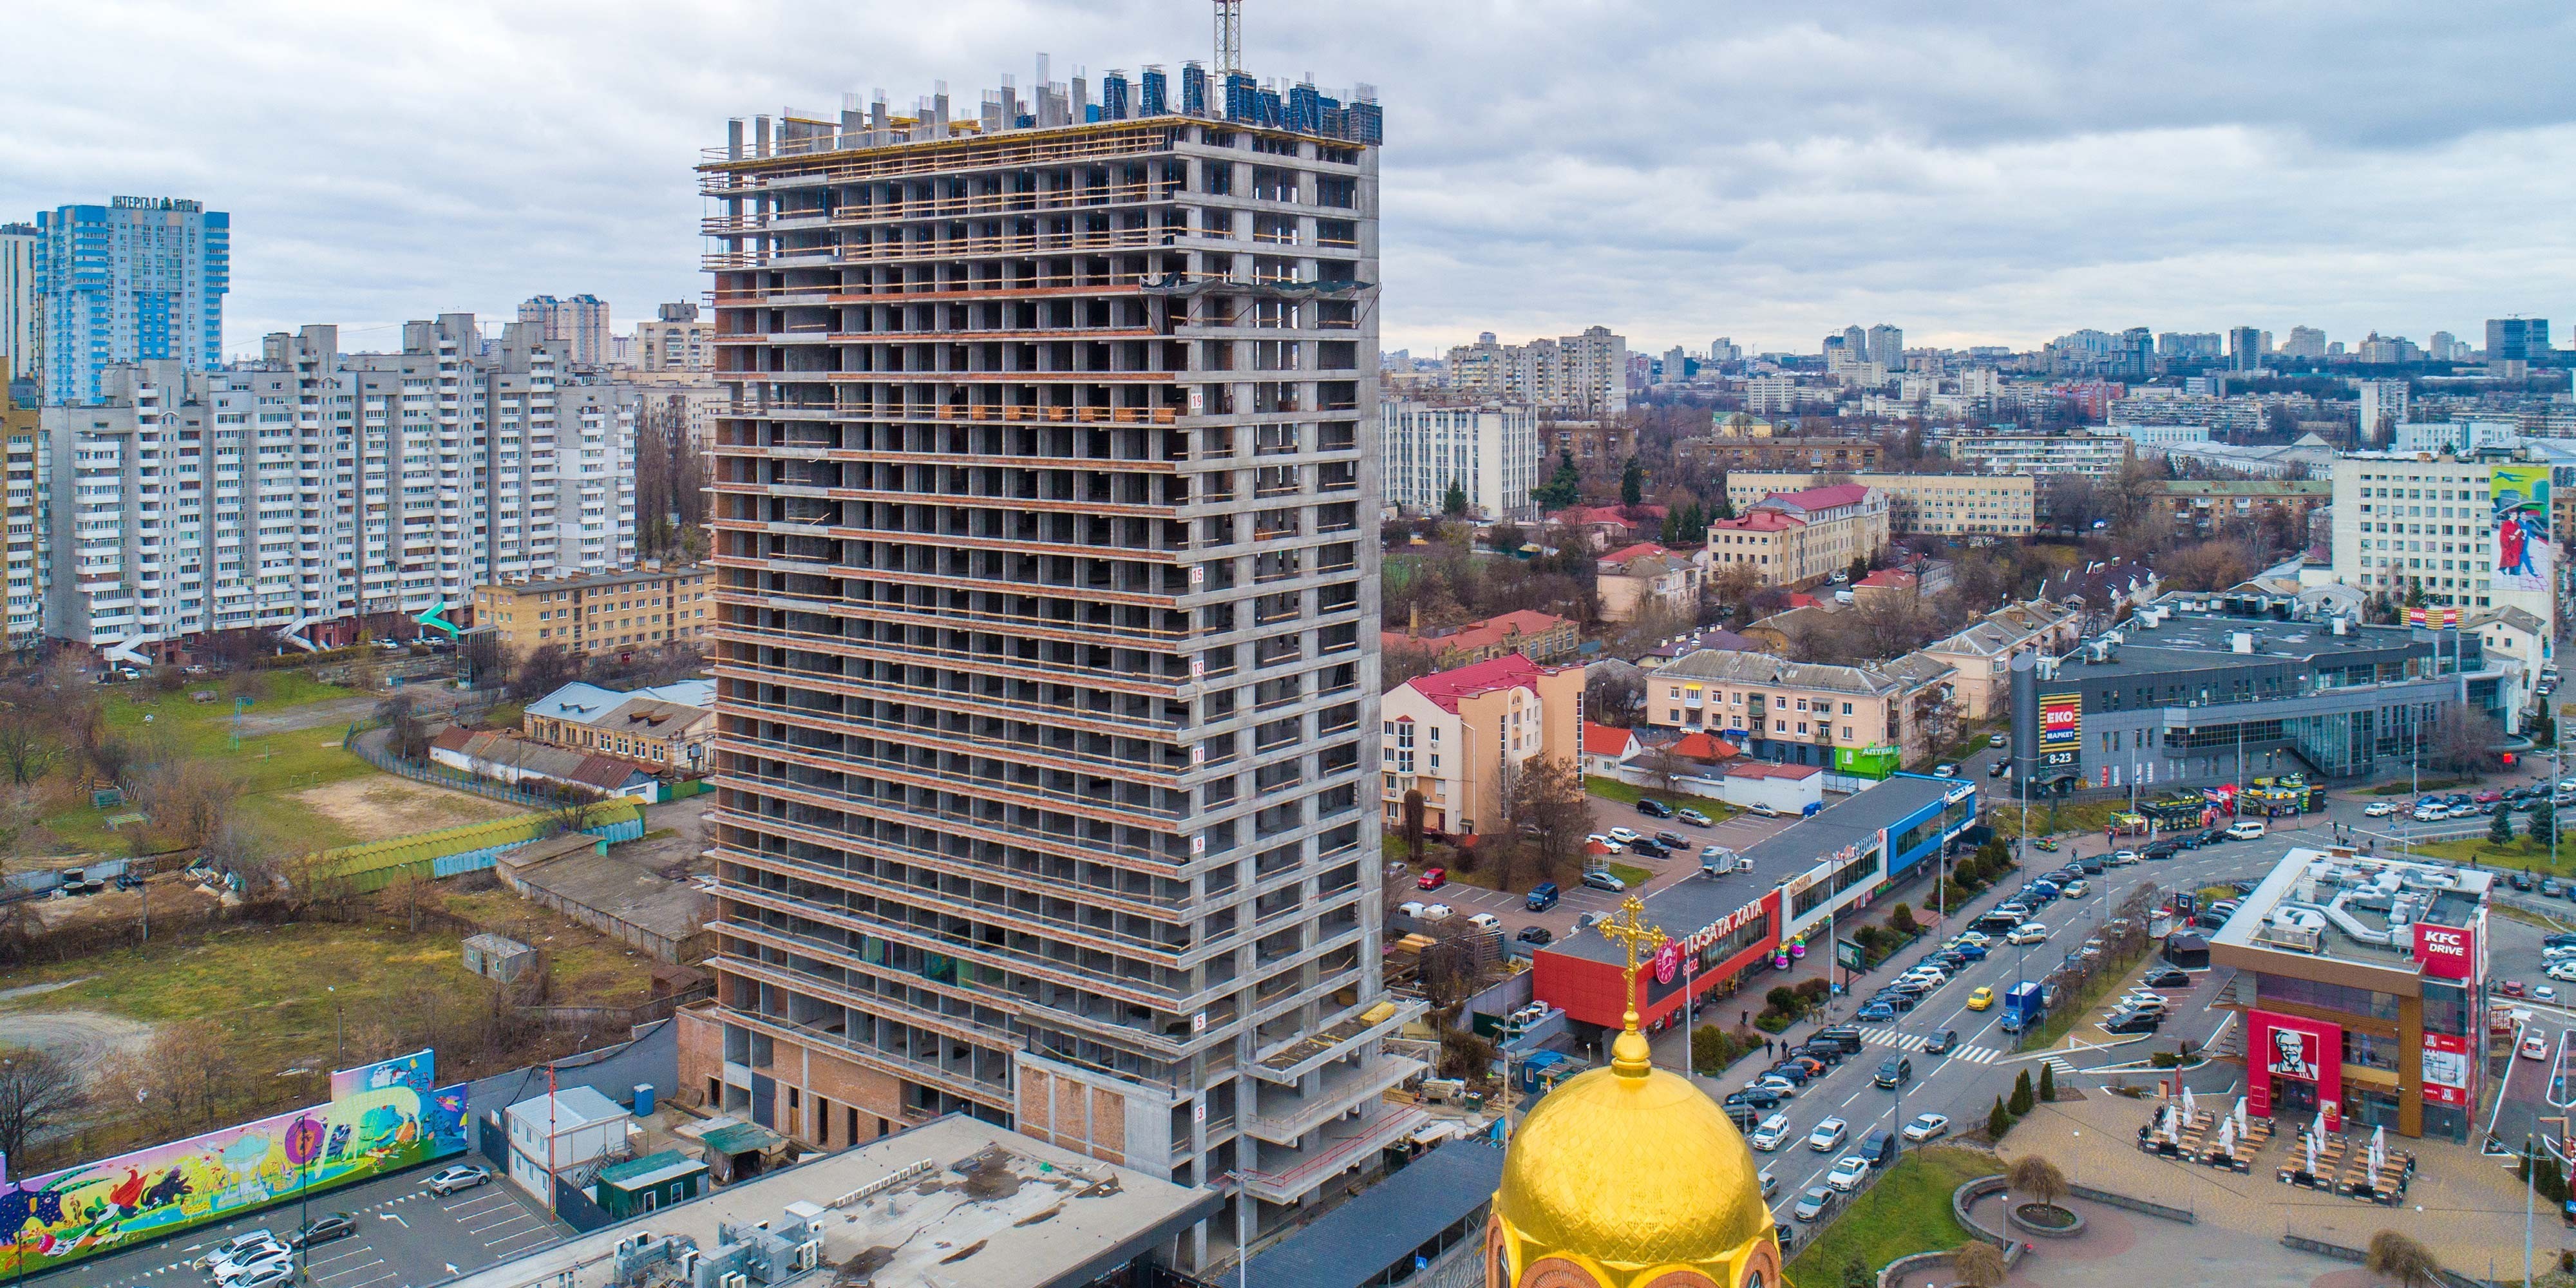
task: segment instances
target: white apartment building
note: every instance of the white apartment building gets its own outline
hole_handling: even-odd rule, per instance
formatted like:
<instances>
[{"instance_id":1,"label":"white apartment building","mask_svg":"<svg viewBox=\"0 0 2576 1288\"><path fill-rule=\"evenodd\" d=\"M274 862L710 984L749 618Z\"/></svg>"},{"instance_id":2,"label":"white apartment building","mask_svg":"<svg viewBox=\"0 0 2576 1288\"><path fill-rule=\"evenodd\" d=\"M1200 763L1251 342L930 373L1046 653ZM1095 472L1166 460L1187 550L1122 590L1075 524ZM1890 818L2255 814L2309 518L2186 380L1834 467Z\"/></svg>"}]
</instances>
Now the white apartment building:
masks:
<instances>
[{"instance_id":1,"label":"white apartment building","mask_svg":"<svg viewBox=\"0 0 2576 1288\"><path fill-rule=\"evenodd\" d=\"M2133 443L2115 434L2074 432L2065 434L1973 433L1952 436L1942 440L1951 459L1974 462L1990 475L2075 473L2097 478L2115 475L2124 469L2132 453Z\"/></svg>"},{"instance_id":2,"label":"white apartment building","mask_svg":"<svg viewBox=\"0 0 2576 1288\"><path fill-rule=\"evenodd\" d=\"M536 329L528 332L530 339L551 342L558 366L588 368L608 366L612 358L610 306L592 293L560 298L549 295L534 296L519 305L517 320Z\"/></svg>"},{"instance_id":3,"label":"white apartment building","mask_svg":"<svg viewBox=\"0 0 2576 1288\"><path fill-rule=\"evenodd\" d=\"M39 308L36 287L36 258L41 236L33 225L21 223L0 224L0 367L21 377L31 376L39 364L40 352L37 339Z\"/></svg>"},{"instance_id":4,"label":"white apartment building","mask_svg":"<svg viewBox=\"0 0 2576 1288\"><path fill-rule=\"evenodd\" d=\"M2206 426L2115 423L2101 432L2124 438L2140 447L2163 447L2204 443L2210 441L2210 431Z\"/></svg>"},{"instance_id":5,"label":"white apartment building","mask_svg":"<svg viewBox=\"0 0 2576 1288\"><path fill-rule=\"evenodd\" d=\"M579 390L558 391L552 350L513 325L488 360L466 356L481 345L472 314L406 324L402 353L341 355L330 325L268 336L261 364L207 374L165 360L111 367L100 406L49 407L41 414L49 477L61 483L45 527L45 634L135 662L163 660L195 635L253 629L314 649L352 642L368 614L415 616L441 604L466 605L478 583L612 569L634 561L633 406Z\"/></svg>"},{"instance_id":6,"label":"white apartment building","mask_svg":"<svg viewBox=\"0 0 2576 1288\"><path fill-rule=\"evenodd\" d=\"M1471 515L1487 519L1533 520L1537 515L1529 494L1537 482L1540 460L1536 409L1523 405L1438 406L1411 400L1381 400L1382 456L1386 502L1416 513L1440 513L1452 481L1461 486Z\"/></svg>"},{"instance_id":7,"label":"white apartment building","mask_svg":"<svg viewBox=\"0 0 2576 1288\"><path fill-rule=\"evenodd\" d=\"M2379 446L2389 441L2396 427L2410 421L2410 386L2404 380L2361 380L2353 382L2359 398L2358 418L2359 446Z\"/></svg>"},{"instance_id":8,"label":"white apartment building","mask_svg":"<svg viewBox=\"0 0 2576 1288\"><path fill-rule=\"evenodd\" d=\"M699 319L695 303L682 302L661 305L656 319L638 323L633 341L632 365L645 372L711 373L714 369L713 321Z\"/></svg>"},{"instance_id":9,"label":"white apartment building","mask_svg":"<svg viewBox=\"0 0 2576 1288\"><path fill-rule=\"evenodd\" d=\"M2333 581L2402 603L2411 585L2420 584L2426 604L2474 609L2518 608L2544 624L2557 620L2551 591L2493 588L2489 574L2495 557L2491 496L2496 469L2523 464L2502 451L2467 456L2374 452L2345 455L2333 464Z\"/></svg>"}]
</instances>

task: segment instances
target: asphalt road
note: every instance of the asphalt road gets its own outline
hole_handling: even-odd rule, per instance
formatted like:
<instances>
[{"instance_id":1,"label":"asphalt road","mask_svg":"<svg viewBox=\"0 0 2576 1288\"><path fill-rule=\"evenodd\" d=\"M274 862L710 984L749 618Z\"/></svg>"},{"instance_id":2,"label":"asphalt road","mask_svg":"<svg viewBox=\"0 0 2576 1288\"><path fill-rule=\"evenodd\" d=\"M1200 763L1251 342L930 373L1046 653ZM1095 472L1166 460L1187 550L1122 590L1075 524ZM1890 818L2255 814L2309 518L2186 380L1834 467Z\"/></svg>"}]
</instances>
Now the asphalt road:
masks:
<instances>
[{"instance_id":1,"label":"asphalt road","mask_svg":"<svg viewBox=\"0 0 2576 1288\"><path fill-rule=\"evenodd\" d=\"M457 1160L446 1160L398 1174L314 1195L311 1213L344 1212L357 1220L358 1234L311 1248L301 1288L406 1288L435 1283L550 1245L572 1234L531 1197L499 1177L479 1187L440 1197L427 1191L427 1177ZM299 1205L291 1202L242 1217L197 1228L137 1248L31 1276L24 1283L45 1288L166 1288L173 1285L213 1285L212 1276L190 1265L211 1248L240 1234L265 1228L282 1237L300 1223Z\"/></svg>"}]
</instances>

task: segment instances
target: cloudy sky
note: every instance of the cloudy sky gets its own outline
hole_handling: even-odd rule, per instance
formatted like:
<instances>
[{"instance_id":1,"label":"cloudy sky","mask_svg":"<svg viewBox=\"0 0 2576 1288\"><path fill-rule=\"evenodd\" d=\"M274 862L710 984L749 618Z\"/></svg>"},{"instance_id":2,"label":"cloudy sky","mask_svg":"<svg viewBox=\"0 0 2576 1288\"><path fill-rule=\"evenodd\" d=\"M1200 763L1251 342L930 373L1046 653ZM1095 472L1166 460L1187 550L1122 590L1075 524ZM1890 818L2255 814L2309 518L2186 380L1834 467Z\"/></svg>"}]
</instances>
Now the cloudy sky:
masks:
<instances>
[{"instance_id":1,"label":"cloudy sky","mask_svg":"<svg viewBox=\"0 0 2576 1288\"><path fill-rule=\"evenodd\" d=\"M2565 345L2576 314L2576 78L2565 73L2576 9L2562 4L1943 5L1731 6L1685 3L1248 0L1246 62L1254 74L1376 84L1385 103L1383 339L1424 353L1491 329L1512 340L1607 323L1647 350L1729 336L1750 347L1807 351L1844 323L1895 322L1914 344L2035 343L2072 329L2323 326L2333 339L2450 330L2476 344L2485 316L2543 314ZM115 194L194 196L233 214L235 273L226 347L252 351L265 330L338 321L348 348L395 343L399 320L455 309L506 317L527 294L595 292L612 302L620 326L701 290L692 165L732 116L819 107L880 87L900 106L944 78L970 113L980 91L1050 52L1055 76L1207 56L1210 9L1198 0L701 3L152 3L88 0L13 11L9 75L0 78L0 220Z\"/></svg>"}]
</instances>

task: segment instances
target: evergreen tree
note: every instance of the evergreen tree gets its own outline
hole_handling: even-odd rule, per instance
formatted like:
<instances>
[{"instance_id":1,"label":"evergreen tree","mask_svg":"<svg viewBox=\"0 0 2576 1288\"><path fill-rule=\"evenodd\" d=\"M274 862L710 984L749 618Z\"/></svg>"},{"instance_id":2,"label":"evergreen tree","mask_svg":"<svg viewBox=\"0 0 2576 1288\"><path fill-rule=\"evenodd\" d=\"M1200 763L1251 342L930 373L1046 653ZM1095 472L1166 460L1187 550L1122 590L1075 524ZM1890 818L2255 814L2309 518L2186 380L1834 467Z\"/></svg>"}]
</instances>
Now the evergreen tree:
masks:
<instances>
[{"instance_id":1,"label":"evergreen tree","mask_svg":"<svg viewBox=\"0 0 2576 1288\"><path fill-rule=\"evenodd\" d=\"M1574 463L1570 450L1561 450L1559 463L1547 481L1532 491L1532 500L1543 510L1557 510L1576 504L1580 499L1581 474Z\"/></svg>"},{"instance_id":2,"label":"evergreen tree","mask_svg":"<svg viewBox=\"0 0 2576 1288\"><path fill-rule=\"evenodd\" d=\"M2000 1141L2011 1125L2011 1119L2002 1096L1996 1096L1986 1122L1986 1132L1991 1141Z\"/></svg>"},{"instance_id":3,"label":"evergreen tree","mask_svg":"<svg viewBox=\"0 0 2576 1288\"><path fill-rule=\"evenodd\" d=\"M2025 1068L2018 1075L2007 1107L2016 1118L2029 1114L2036 1105L2035 1092L2029 1071Z\"/></svg>"},{"instance_id":4,"label":"evergreen tree","mask_svg":"<svg viewBox=\"0 0 2576 1288\"><path fill-rule=\"evenodd\" d=\"M1852 583L1856 584L1864 579L1869 573L1869 565L1866 556L1855 555L1848 566L1847 573Z\"/></svg>"},{"instance_id":5,"label":"evergreen tree","mask_svg":"<svg viewBox=\"0 0 2576 1288\"><path fill-rule=\"evenodd\" d=\"M2053 1082L2053 1068L2044 1062L2041 1067L2036 1096L2038 1103L2052 1103L2055 1097L2055 1090Z\"/></svg>"},{"instance_id":6,"label":"evergreen tree","mask_svg":"<svg viewBox=\"0 0 2576 1288\"><path fill-rule=\"evenodd\" d=\"M1642 503L1644 480L1644 473L1641 462L1634 456L1625 461L1621 479L1621 501L1624 506L1636 506Z\"/></svg>"},{"instance_id":7,"label":"evergreen tree","mask_svg":"<svg viewBox=\"0 0 2576 1288\"><path fill-rule=\"evenodd\" d=\"M1842 1288L1873 1288L1878 1279L1870 1270L1867 1262L1855 1255L1847 1260L1842 1271Z\"/></svg>"},{"instance_id":8,"label":"evergreen tree","mask_svg":"<svg viewBox=\"0 0 2576 1288\"><path fill-rule=\"evenodd\" d=\"M1449 484L1443 500L1443 514L1452 517L1459 517L1466 514L1468 507L1468 499L1461 483L1454 479Z\"/></svg>"},{"instance_id":9,"label":"evergreen tree","mask_svg":"<svg viewBox=\"0 0 2576 1288\"><path fill-rule=\"evenodd\" d=\"M2510 810L2500 806L2492 817L2488 837L2490 843L2498 847L2509 846L2514 841L2514 833Z\"/></svg>"},{"instance_id":10,"label":"evergreen tree","mask_svg":"<svg viewBox=\"0 0 2576 1288\"><path fill-rule=\"evenodd\" d=\"M2545 843L2555 833L2554 805L2551 799L2544 797L2535 802L2530 812L2526 834L2533 839Z\"/></svg>"},{"instance_id":11,"label":"evergreen tree","mask_svg":"<svg viewBox=\"0 0 2576 1288\"><path fill-rule=\"evenodd\" d=\"M1723 491L1723 483L1714 507L1710 514L1711 520L1731 520L1737 517L1733 508L1730 497Z\"/></svg>"}]
</instances>

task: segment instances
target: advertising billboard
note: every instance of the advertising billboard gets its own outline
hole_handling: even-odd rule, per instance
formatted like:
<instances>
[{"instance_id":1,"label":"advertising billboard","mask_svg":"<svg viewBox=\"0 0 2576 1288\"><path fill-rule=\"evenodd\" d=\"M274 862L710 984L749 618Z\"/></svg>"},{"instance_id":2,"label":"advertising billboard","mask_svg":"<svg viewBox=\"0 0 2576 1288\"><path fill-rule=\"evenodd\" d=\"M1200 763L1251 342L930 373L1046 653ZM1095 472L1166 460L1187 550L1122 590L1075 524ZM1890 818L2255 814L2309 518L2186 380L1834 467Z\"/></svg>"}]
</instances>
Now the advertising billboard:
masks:
<instances>
[{"instance_id":1,"label":"advertising billboard","mask_svg":"<svg viewBox=\"0 0 2576 1288\"><path fill-rule=\"evenodd\" d=\"M2422 1097L2426 1102L2457 1106L2469 1106L2471 1069L2468 1039L2463 1036L2429 1033L2423 1034L2422 1067Z\"/></svg>"},{"instance_id":2,"label":"advertising billboard","mask_svg":"<svg viewBox=\"0 0 2576 1288\"><path fill-rule=\"evenodd\" d=\"M2077 762L2081 744L2081 714L2082 698L2079 691L2045 695L2040 698L2040 735L2038 745L2041 765L2049 767L2073 767Z\"/></svg>"},{"instance_id":3,"label":"advertising billboard","mask_svg":"<svg viewBox=\"0 0 2576 1288\"><path fill-rule=\"evenodd\" d=\"M2253 1010L2244 1013L2249 1041L2247 1052L2247 1097L2249 1110L2257 1115L2271 1116L2287 1097L2292 1107L2305 1108L2309 1102L2324 1115L2328 1130L2341 1130L2342 1026L2328 1022Z\"/></svg>"},{"instance_id":4,"label":"advertising billboard","mask_svg":"<svg viewBox=\"0 0 2576 1288\"><path fill-rule=\"evenodd\" d=\"M2476 946L2473 928L2446 926L2419 921L2413 924L2413 956L2426 975L2448 980L2465 981L2475 977Z\"/></svg>"},{"instance_id":5,"label":"advertising billboard","mask_svg":"<svg viewBox=\"0 0 2576 1288\"><path fill-rule=\"evenodd\" d=\"M434 1055L424 1051L333 1075L330 1102L30 1178L0 1178L0 1234L10 1243L8 1273L35 1273L309 1193L400 1170L466 1150L467 1087L434 1088Z\"/></svg>"},{"instance_id":6,"label":"advertising billboard","mask_svg":"<svg viewBox=\"0 0 2576 1288\"><path fill-rule=\"evenodd\" d=\"M2491 513L2490 580L2497 590L2547 591L2550 587L2554 561L2549 541L2550 467L2546 465L2499 465L2492 468L2490 488Z\"/></svg>"}]
</instances>

